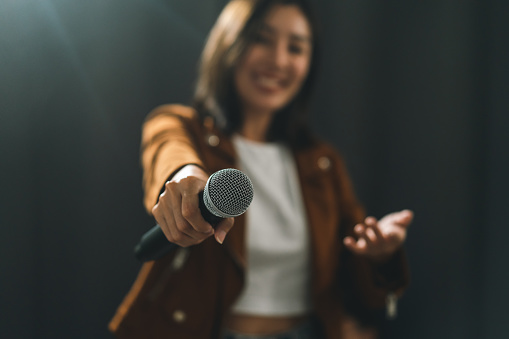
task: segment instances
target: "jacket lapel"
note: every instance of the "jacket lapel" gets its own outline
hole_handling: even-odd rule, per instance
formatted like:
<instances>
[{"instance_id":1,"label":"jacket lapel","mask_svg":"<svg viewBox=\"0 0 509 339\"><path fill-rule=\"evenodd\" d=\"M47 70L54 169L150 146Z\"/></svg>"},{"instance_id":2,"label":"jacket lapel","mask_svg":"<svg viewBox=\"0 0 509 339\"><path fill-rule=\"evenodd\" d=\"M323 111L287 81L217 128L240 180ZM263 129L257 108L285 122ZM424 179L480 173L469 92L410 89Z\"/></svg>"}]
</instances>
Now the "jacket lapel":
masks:
<instances>
[{"instance_id":1,"label":"jacket lapel","mask_svg":"<svg viewBox=\"0 0 509 339\"><path fill-rule=\"evenodd\" d=\"M203 156L206 165L212 173L221 169L228 168L236 168L236 153L231 139L226 136L212 126L205 125L205 131L203 140L205 149ZM245 233L245 214L235 218L235 222L233 227L228 234L223 245L229 253L238 266L244 271L246 264Z\"/></svg>"},{"instance_id":2,"label":"jacket lapel","mask_svg":"<svg viewBox=\"0 0 509 339\"><path fill-rule=\"evenodd\" d=\"M312 287L315 295L329 286L333 280L333 273L339 258L338 228L339 222L339 212L336 204L332 176L332 166L326 151L319 147L296 153L296 162L298 168L303 198L306 209L309 228L312 270ZM329 164L323 167L323 163Z\"/></svg>"}]
</instances>

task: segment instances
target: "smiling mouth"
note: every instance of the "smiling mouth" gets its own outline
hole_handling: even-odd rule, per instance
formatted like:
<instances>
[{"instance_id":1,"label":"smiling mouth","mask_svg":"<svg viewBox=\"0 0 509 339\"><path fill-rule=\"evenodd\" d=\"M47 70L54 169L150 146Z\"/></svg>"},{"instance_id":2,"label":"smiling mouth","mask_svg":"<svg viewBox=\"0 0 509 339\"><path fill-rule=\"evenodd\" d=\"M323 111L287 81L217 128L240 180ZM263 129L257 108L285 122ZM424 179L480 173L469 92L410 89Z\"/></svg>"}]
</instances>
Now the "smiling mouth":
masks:
<instances>
[{"instance_id":1,"label":"smiling mouth","mask_svg":"<svg viewBox=\"0 0 509 339\"><path fill-rule=\"evenodd\" d=\"M270 77L260 75L256 77L256 83L263 89L273 91L280 89L283 87L282 81L278 78Z\"/></svg>"}]
</instances>

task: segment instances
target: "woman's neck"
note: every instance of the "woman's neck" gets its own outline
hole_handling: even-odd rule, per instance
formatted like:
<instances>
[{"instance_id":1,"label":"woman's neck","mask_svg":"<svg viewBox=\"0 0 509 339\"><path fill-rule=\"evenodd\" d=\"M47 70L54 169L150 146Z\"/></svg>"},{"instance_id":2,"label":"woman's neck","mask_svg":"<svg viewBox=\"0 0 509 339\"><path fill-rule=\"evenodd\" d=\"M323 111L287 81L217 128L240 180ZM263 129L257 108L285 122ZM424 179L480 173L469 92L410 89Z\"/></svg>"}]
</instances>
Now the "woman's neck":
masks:
<instances>
[{"instance_id":1,"label":"woman's neck","mask_svg":"<svg viewBox=\"0 0 509 339\"><path fill-rule=\"evenodd\" d=\"M255 141L261 142L265 142L267 139L267 133L273 118L273 113L265 113L255 112L249 113L245 112L244 115L244 119L243 124L239 132L244 138Z\"/></svg>"}]
</instances>

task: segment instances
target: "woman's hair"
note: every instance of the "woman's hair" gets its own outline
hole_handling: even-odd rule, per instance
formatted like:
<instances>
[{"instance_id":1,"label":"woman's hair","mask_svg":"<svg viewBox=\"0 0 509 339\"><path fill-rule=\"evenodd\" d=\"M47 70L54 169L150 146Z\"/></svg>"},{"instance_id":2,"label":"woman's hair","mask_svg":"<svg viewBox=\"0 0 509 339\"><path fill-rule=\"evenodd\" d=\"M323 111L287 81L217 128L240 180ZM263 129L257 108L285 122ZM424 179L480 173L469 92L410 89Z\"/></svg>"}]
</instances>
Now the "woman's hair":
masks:
<instances>
[{"instance_id":1,"label":"woman's hair","mask_svg":"<svg viewBox=\"0 0 509 339\"><path fill-rule=\"evenodd\" d=\"M288 105L278 112L275 116L268 132L267 139L273 141L283 141L295 147L301 147L309 144L311 140L309 130L305 121L318 62L318 38L317 25L310 7L306 0L231 0L221 13L210 33L202 54L193 104L202 118L206 116L212 116L225 133L230 134L236 131L241 127L243 118L240 108L240 103L234 84L234 73L237 65L256 36L269 10L275 5L297 5L306 17L311 28L313 46L309 70L308 74L300 90Z\"/></svg>"}]
</instances>

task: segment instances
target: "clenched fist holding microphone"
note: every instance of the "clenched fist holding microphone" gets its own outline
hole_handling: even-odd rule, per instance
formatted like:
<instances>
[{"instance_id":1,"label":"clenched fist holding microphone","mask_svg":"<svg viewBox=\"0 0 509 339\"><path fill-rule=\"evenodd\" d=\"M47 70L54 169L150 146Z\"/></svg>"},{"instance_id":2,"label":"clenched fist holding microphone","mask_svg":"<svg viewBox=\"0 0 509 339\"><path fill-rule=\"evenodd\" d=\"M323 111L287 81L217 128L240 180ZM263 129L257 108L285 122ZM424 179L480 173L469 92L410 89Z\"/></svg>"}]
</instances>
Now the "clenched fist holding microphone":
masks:
<instances>
[{"instance_id":1,"label":"clenched fist holding microphone","mask_svg":"<svg viewBox=\"0 0 509 339\"><path fill-rule=\"evenodd\" d=\"M159 200L152 210L153 215L158 224L143 236L135 251L137 258L144 261L157 259L177 246L186 247L201 243L210 236L214 235L217 242L222 244L227 234L233 225L233 218L244 213L251 203L253 196L253 188L250 179L243 173L235 169L224 169L214 173L209 177L202 168L192 164L184 167L177 172L170 181L166 182L164 192L160 195Z\"/></svg>"}]
</instances>

